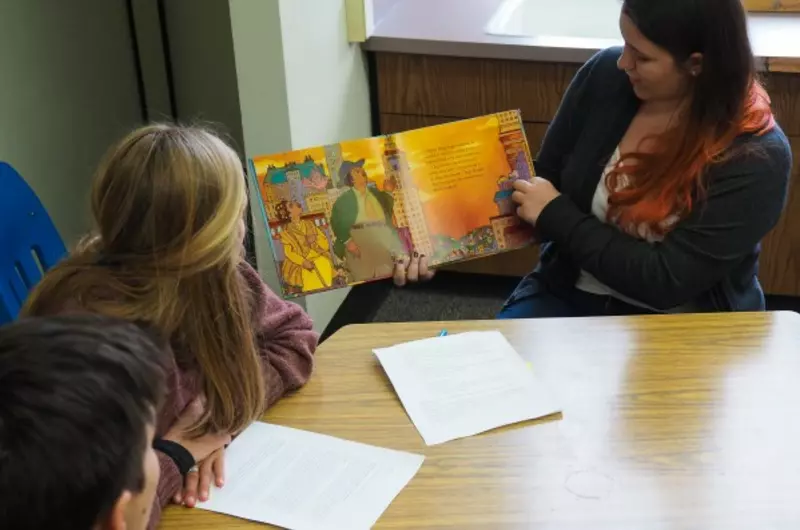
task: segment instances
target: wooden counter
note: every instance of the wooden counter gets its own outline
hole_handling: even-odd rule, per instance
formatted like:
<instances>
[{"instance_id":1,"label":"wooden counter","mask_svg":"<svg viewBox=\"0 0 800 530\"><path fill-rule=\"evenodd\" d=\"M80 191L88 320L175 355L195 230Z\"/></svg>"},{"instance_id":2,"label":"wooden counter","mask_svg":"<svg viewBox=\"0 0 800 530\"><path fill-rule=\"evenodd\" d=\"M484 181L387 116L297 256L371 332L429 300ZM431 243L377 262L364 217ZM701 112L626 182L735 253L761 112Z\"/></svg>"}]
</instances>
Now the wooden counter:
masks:
<instances>
[{"instance_id":1,"label":"wooden counter","mask_svg":"<svg viewBox=\"0 0 800 530\"><path fill-rule=\"evenodd\" d=\"M800 0L743 0L743 4L748 11L755 12L781 12L779 11L793 12L800 11Z\"/></svg>"}]
</instances>

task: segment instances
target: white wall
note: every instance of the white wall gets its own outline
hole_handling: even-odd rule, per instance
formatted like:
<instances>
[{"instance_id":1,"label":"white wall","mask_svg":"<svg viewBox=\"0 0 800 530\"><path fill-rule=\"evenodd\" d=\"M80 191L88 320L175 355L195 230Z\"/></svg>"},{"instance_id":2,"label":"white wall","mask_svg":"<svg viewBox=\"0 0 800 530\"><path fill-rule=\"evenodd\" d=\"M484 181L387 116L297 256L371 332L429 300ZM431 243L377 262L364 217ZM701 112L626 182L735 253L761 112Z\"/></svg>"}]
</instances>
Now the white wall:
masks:
<instances>
[{"instance_id":1,"label":"white wall","mask_svg":"<svg viewBox=\"0 0 800 530\"><path fill-rule=\"evenodd\" d=\"M230 142L243 154L243 139L241 115L228 0L170 0L164 3L164 13L167 30L172 79L174 89L176 117L182 122L211 124L215 130L225 134Z\"/></svg>"},{"instance_id":2,"label":"white wall","mask_svg":"<svg viewBox=\"0 0 800 530\"><path fill-rule=\"evenodd\" d=\"M98 161L110 144L142 120L127 14L123 2L26 0L0 2L0 77L0 159L13 165L36 191L68 245L73 243L89 228L88 199L91 180Z\"/></svg>"},{"instance_id":3,"label":"white wall","mask_svg":"<svg viewBox=\"0 0 800 530\"><path fill-rule=\"evenodd\" d=\"M332 143L343 140L369 136L371 131L369 95L364 57L358 46L348 44L344 0L230 0L231 23L236 59L245 151L250 156ZM323 330L347 293L345 289L306 297L305 306L319 330ZM278 282L263 226L257 216L254 223L261 272L273 289L277 288Z\"/></svg>"},{"instance_id":4,"label":"white wall","mask_svg":"<svg viewBox=\"0 0 800 530\"><path fill-rule=\"evenodd\" d=\"M280 10L292 145L294 149L371 136L370 101L365 61L359 46L348 44L345 0L280 0ZM344 289L306 297L306 309L318 325L324 328L347 295L348 289Z\"/></svg>"},{"instance_id":5,"label":"white wall","mask_svg":"<svg viewBox=\"0 0 800 530\"><path fill-rule=\"evenodd\" d=\"M164 3L178 118L185 120L203 119L221 123L244 154L250 156L336 142L370 135L370 106L364 60L359 47L347 44L344 0L170 0ZM125 2L90 0L22 0L0 2L0 73L0 159L14 165L37 192L69 245L89 227L88 192L95 167L107 146L141 122L141 103ZM133 2L144 72L147 105L156 120L168 113L165 73L154 3ZM341 291L309 297L304 303L320 330L325 327L347 292ZM277 290L278 280L260 213L255 211L254 225L260 269L268 285Z\"/></svg>"},{"instance_id":6,"label":"white wall","mask_svg":"<svg viewBox=\"0 0 800 530\"><path fill-rule=\"evenodd\" d=\"M291 149L291 138L279 11L278 1L244 0L230 0L230 16L241 111L242 132L245 154L249 157ZM269 286L278 293L280 285L261 212L254 210L258 203L256 189L251 189L251 203L254 207L253 222L256 250L260 273Z\"/></svg>"}]
</instances>

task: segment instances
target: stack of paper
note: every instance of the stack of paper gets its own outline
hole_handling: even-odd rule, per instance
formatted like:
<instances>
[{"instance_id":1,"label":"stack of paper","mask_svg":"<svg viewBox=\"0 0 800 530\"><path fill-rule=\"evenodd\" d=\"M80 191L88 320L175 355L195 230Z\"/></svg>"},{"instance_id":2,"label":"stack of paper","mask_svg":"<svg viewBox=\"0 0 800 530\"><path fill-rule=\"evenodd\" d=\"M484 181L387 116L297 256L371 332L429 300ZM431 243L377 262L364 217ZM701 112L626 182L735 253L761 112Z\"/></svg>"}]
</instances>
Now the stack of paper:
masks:
<instances>
[{"instance_id":1,"label":"stack of paper","mask_svg":"<svg viewBox=\"0 0 800 530\"><path fill-rule=\"evenodd\" d=\"M433 445L476 434L498 427L558 413L559 409L553 404L547 391L508 341L498 332L472 332L417 341L375 351L409 416L426 443Z\"/></svg>"},{"instance_id":2,"label":"stack of paper","mask_svg":"<svg viewBox=\"0 0 800 530\"><path fill-rule=\"evenodd\" d=\"M255 423L238 436L226 451L226 487L213 489L209 501L199 504L199 508L296 530L354 530L370 528L417 472L423 461L423 456L380 448L304 431L262 423Z\"/></svg>"}]
</instances>

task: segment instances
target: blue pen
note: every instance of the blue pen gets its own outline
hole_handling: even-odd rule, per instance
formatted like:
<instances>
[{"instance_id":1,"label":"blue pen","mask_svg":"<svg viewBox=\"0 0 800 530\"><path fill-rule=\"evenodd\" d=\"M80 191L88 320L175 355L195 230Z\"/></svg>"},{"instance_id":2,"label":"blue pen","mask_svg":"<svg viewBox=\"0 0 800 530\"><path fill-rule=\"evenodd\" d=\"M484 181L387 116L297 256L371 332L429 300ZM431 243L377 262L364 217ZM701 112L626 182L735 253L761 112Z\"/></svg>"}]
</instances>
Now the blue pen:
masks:
<instances>
[{"instance_id":1,"label":"blue pen","mask_svg":"<svg viewBox=\"0 0 800 530\"><path fill-rule=\"evenodd\" d=\"M438 336L440 337L444 337L448 335L448 333L446 329L443 329Z\"/></svg>"}]
</instances>

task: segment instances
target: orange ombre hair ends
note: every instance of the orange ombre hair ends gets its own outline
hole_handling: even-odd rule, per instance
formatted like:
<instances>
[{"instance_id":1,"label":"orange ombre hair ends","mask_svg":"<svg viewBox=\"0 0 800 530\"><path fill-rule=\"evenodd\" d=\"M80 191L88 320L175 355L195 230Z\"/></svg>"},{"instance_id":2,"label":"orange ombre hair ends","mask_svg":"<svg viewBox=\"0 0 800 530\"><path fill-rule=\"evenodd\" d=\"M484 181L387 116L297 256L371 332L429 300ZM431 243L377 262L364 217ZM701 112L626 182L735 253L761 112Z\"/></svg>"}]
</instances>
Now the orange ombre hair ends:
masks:
<instances>
[{"instance_id":1,"label":"orange ombre hair ends","mask_svg":"<svg viewBox=\"0 0 800 530\"><path fill-rule=\"evenodd\" d=\"M664 235L673 225L667 222L672 216L687 217L704 195L704 176L708 167L725 162L740 154L735 146L736 137L747 134L762 135L776 126L769 96L755 75L754 59L748 38L745 12L739 0L672 0L668 2L654 2L650 0L625 0L623 10L647 38L670 53L678 64L682 64L694 53L703 53L703 70L692 88L690 103L671 129L647 140L656 148L650 153L626 153L605 178L610 191L608 219L627 232L635 234L640 226L645 225L655 234Z\"/></svg>"}]
</instances>

